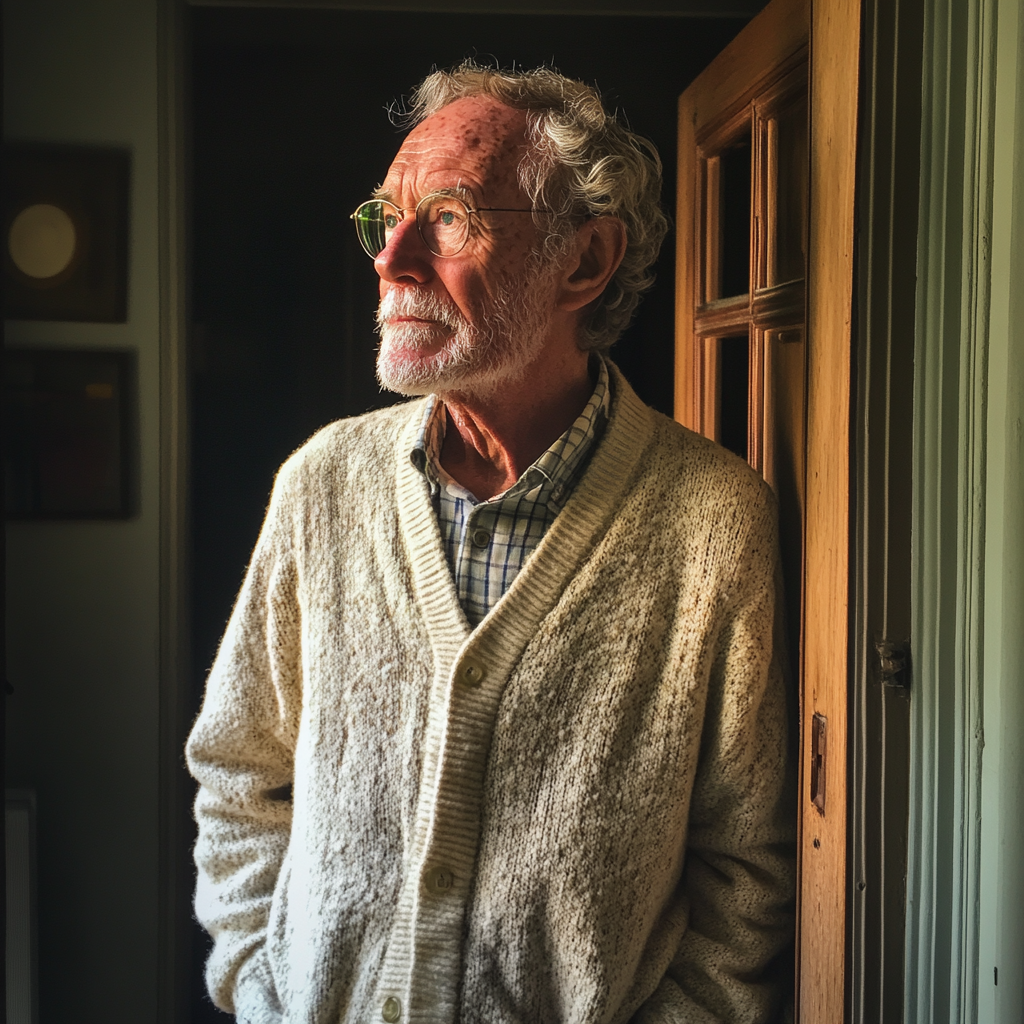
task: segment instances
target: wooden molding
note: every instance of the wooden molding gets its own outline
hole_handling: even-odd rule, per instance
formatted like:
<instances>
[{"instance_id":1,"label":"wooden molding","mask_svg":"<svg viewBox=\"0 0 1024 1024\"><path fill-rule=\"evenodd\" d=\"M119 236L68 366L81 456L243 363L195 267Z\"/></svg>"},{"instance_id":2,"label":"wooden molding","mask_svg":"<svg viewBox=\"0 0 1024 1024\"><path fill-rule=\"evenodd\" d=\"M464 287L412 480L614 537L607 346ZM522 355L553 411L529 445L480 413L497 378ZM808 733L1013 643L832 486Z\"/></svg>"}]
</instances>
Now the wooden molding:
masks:
<instances>
[{"instance_id":1,"label":"wooden molding","mask_svg":"<svg viewBox=\"0 0 1024 1024\"><path fill-rule=\"evenodd\" d=\"M798 62L806 45L810 0L774 0L715 58L719 71L713 76L701 75L681 96L678 115L679 201L677 208L676 332L675 418L692 429L701 430L696 398L701 382L693 346L687 339L694 337L694 309L718 290L710 276L717 272L717 256L709 251L704 264L698 266L693 240L697 237L697 226L706 224L709 213L703 206L700 161L695 159L698 143L705 144L712 138L736 130L730 125L764 86L765 76L778 73L779 64L789 59ZM718 169L709 161L709 177ZM687 202L683 197L697 197Z\"/></svg>"},{"instance_id":2,"label":"wooden molding","mask_svg":"<svg viewBox=\"0 0 1024 1024\"><path fill-rule=\"evenodd\" d=\"M800 806L801 903L799 909L799 1019L806 1024L830 1024L844 1020L846 876L847 656L848 635L850 379L860 15L860 0L813 0L811 18L810 79L810 190L808 303L807 508L805 557L803 699L801 711ZM812 754L809 722L814 714L824 715L828 724L828 788L825 814L810 801L808 771Z\"/></svg>"},{"instance_id":3,"label":"wooden molding","mask_svg":"<svg viewBox=\"0 0 1024 1024\"><path fill-rule=\"evenodd\" d=\"M715 61L713 74L705 73L681 96L679 111L679 205L678 210L676 418L684 424L714 438L714 340L750 326L754 356L763 356L765 378L750 386L750 460L773 481L779 470L764 438L782 426L806 437L806 463L784 468L801 476L796 488L807 528L802 565L791 569L803 583L799 790L798 1018L807 1024L829 1024L843 1020L846 892L846 773L851 343L860 0L774 0ZM712 277L719 260L710 250L715 233L704 198L718 173L714 147L733 134L751 102L769 107L786 102L788 84L779 68L804 60L809 37L809 216L807 232L808 282L767 288L770 253L762 222L774 216L764 183L754 182L752 193L757 202L750 228L756 266L751 294L720 299ZM803 394L777 410L771 376L806 352L806 422L802 414ZM826 753L826 796L813 803L809 793L811 756ZM818 715L820 745L812 751L810 721ZM805 323L807 330L779 333L779 329ZM702 253L696 241L704 233L711 239Z\"/></svg>"},{"instance_id":4,"label":"wooden molding","mask_svg":"<svg viewBox=\"0 0 1024 1024\"><path fill-rule=\"evenodd\" d=\"M851 538L851 669L849 709L848 862L846 1024L904 1021L905 938L911 694L916 688L916 661L893 675L883 663L884 653L905 654L912 634L912 548L915 290L917 285L922 41L922 0L864 0L862 70L866 83L858 149L856 336L851 492L856 527ZM982 1013L978 1021L995 1021Z\"/></svg>"},{"instance_id":5,"label":"wooden molding","mask_svg":"<svg viewBox=\"0 0 1024 1024\"><path fill-rule=\"evenodd\" d=\"M912 633L917 685L911 705L910 815L907 890L907 1019L937 1022L1020 1020L1009 1004L1021 992L1019 960L1002 961L998 998L1006 1001L997 1015L991 1014L995 984L991 959L979 974L980 935L997 917L990 904L990 921L980 921L983 858L992 854L982 850L982 775L989 674L985 656L986 469L990 294L994 221L1004 229L1009 210L994 207L996 125L997 47L1006 22L997 0L966 4L945 0L926 0L924 12L923 82L914 395ZM1020 917L1019 907L1006 903L1008 887L998 893L999 912ZM978 1012L982 997L988 1002L990 1016ZM1009 872L1019 877L1019 866L1005 860ZM1009 45L1020 52L1019 34Z\"/></svg>"},{"instance_id":6,"label":"wooden molding","mask_svg":"<svg viewBox=\"0 0 1024 1024\"><path fill-rule=\"evenodd\" d=\"M159 925L158 1024L180 1024L188 1019L191 937L190 896L195 882L189 850L191 787L182 763L182 752L189 725L188 530L188 385L186 369L187 280L186 203L185 9L182 0L158 0L158 176L160 409L159 606Z\"/></svg>"}]
</instances>

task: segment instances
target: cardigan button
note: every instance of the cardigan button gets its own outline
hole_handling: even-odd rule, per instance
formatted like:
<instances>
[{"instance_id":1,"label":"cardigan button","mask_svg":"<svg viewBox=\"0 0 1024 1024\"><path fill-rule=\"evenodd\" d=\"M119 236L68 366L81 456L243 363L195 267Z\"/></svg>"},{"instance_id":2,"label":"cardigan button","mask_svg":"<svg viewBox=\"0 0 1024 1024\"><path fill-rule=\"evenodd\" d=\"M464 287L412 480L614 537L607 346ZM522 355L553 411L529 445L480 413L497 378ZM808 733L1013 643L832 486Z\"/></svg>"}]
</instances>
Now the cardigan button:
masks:
<instances>
[{"instance_id":1,"label":"cardigan button","mask_svg":"<svg viewBox=\"0 0 1024 1024\"><path fill-rule=\"evenodd\" d=\"M468 658L463 660L458 672L458 677L463 684L474 688L479 686L483 681L486 675L486 670L483 664L475 659Z\"/></svg>"},{"instance_id":2,"label":"cardigan button","mask_svg":"<svg viewBox=\"0 0 1024 1024\"><path fill-rule=\"evenodd\" d=\"M388 997L384 1002L382 1008L382 1019L389 1024L394 1024L400 1019L401 1013L401 1005L399 1000L394 997Z\"/></svg>"},{"instance_id":3,"label":"cardigan button","mask_svg":"<svg viewBox=\"0 0 1024 1024\"><path fill-rule=\"evenodd\" d=\"M451 872L443 868L437 867L428 871L424 879L426 887L430 892L441 893L445 892L451 888L454 880Z\"/></svg>"}]
</instances>

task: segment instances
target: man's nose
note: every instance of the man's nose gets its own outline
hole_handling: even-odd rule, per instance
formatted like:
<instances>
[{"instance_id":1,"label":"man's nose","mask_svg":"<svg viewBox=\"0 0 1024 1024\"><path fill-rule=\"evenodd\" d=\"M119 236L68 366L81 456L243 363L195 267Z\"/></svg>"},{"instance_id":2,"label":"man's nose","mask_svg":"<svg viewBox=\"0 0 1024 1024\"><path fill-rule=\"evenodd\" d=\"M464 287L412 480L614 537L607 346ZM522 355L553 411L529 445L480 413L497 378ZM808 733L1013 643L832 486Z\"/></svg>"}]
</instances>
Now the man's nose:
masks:
<instances>
[{"instance_id":1,"label":"man's nose","mask_svg":"<svg viewBox=\"0 0 1024 1024\"><path fill-rule=\"evenodd\" d=\"M379 253L374 261L375 270L383 280L396 283L414 281L421 284L426 282L432 274L431 254L423 242L418 230L414 216L406 216L391 233L384 249Z\"/></svg>"}]
</instances>

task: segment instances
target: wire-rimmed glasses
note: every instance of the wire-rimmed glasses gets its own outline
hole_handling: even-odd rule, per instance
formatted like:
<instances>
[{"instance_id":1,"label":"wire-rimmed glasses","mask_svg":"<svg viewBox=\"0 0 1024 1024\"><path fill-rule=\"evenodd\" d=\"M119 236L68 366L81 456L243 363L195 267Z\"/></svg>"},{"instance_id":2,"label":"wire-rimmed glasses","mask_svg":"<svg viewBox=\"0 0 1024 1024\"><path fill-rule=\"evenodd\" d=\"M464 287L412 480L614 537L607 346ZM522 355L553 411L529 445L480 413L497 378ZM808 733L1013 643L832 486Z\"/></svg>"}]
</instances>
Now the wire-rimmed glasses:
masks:
<instances>
[{"instance_id":1,"label":"wire-rimmed glasses","mask_svg":"<svg viewBox=\"0 0 1024 1024\"><path fill-rule=\"evenodd\" d=\"M455 256L463 249L470 235L470 223L472 216L485 212L539 213L548 211L533 209L505 208L472 208L458 196L438 192L426 195L418 203L414 211L404 210L387 200L373 199L364 202L351 214L361 246L372 259L376 259L408 212L414 212L418 231L424 243L433 254L442 257Z\"/></svg>"}]
</instances>

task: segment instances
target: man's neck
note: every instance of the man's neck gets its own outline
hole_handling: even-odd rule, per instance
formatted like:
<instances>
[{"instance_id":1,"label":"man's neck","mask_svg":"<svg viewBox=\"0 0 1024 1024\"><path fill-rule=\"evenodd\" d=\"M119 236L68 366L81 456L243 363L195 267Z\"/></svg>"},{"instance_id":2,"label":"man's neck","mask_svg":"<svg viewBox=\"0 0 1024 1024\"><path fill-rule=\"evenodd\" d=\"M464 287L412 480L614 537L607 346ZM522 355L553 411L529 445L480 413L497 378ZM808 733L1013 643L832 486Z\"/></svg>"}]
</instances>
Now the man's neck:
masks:
<instances>
[{"instance_id":1,"label":"man's neck","mask_svg":"<svg viewBox=\"0 0 1024 1024\"><path fill-rule=\"evenodd\" d=\"M477 497L486 500L508 489L547 448L570 427L583 410L593 391L585 353L579 353L579 358L565 364L549 375L531 373L484 397L457 391L440 395L447 409L448 422L441 454L441 464L447 473Z\"/></svg>"}]
</instances>

